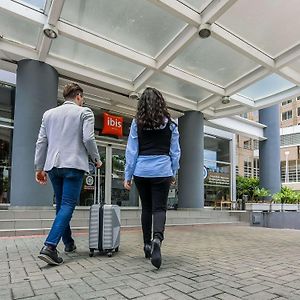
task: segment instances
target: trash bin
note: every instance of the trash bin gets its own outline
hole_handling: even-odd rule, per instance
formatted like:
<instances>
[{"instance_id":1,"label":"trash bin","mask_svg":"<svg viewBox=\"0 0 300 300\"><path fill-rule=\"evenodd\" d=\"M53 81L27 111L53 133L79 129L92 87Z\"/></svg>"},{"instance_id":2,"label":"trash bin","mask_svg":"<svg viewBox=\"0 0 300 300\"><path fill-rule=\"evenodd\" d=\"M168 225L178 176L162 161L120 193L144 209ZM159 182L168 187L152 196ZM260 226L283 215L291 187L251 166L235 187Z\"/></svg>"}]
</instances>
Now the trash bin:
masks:
<instances>
[{"instance_id":1,"label":"trash bin","mask_svg":"<svg viewBox=\"0 0 300 300\"><path fill-rule=\"evenodd\" d=\"M242 198L242 202L241 209L244 210L245 210L245 204L248 200L248 195L243 195Z\"/></svg>"}]
</instances>

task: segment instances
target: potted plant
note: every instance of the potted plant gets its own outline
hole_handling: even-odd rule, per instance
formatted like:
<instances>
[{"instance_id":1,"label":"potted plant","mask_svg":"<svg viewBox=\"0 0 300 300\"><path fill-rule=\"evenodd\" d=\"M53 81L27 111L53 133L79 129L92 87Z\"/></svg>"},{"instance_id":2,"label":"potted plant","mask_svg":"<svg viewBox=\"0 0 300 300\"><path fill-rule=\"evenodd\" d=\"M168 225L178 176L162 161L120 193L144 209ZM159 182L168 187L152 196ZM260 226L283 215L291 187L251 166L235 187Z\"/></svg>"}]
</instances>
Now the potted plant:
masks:
<instances>
[{"instance_id":1,"label":"potted plant","mask_svg":"<svg viewBox=\"0 0 300 300\"><path fill-rule=\"evenodd\" d=\"M299 197L298 193L287 187L282 187L280 192L277 193L272 196L273 203L280 203L282 207L282 210L289 211L297 211L298 209L298 205Z\"/></svg>"}]
</instances>

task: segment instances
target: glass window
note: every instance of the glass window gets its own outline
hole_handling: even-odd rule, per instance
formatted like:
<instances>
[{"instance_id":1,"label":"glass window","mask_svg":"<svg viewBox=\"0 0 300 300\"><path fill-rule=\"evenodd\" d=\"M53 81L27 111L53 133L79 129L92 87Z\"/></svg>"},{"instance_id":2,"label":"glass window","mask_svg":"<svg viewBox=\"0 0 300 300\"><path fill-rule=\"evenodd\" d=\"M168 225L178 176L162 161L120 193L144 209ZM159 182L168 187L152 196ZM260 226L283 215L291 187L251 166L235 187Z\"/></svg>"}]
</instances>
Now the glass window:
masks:
<instances>
[{"instance_id":1,"label":"glass window","mask_svg":"<svg viewBox=\"0 0 300 300\"><path fill-rule=\"evenodd\" d=\"M246 140L248 141L244 141L244 149L251 150L252 149L251 140Z\"/></svg>"},{"instance_id":2,"label":"glass window","mask_svg":"<svg viewBox=\"0 0 300 300\"><path fill-rule=\"evenodd\" d=\"M30 21L24 19L20 19L19 17L0 11L0 34L3 38L15 41L29 45L35 47L37 44L38 39L41 32L42 26Z\"/></svg>"},{"instance_id":3,"label":"glass window","mask_svg":"<svg viewBox=\"0 0 300 300\"><path fill-rule=\"evenodd\" d=\"M1 83L0 84L0 124L12 125L12 121L14 118L14 110L15 92L15 88L11 86Z\"/></svg>"},{"instance_id":4,"label":"glass window","mask_svg":"<svg viewBox=\"0 0 300 300\"><path fill-rule=\"evenodd\" d=\"M293 102L292 101L290 98L290 100L284 101L280 104L283 106L286 105Z\"/></svg>"},{"instance_id":5,"label":"glass window","mask_svg":"<svg viewBox=\"0 0 300 300\"><path fill-rule=\"evenodd\" d=\"M158 73L156 73L147 81L147 85L154 87L162 91L183 97L190 100L198 101L204 99L208 97L212 94L201 88L189 83L187 83L182 80L170 77L166 75Z\"/></svg>"},{"instance_id":6,"label":"glass window","mask_svg":"<svg viewBox=\"0 0 300 300\"><path fill-rule=\"evenodd\" d=\"M252 177L252 165L251 161L244 161L244 177L248 177L248 178Z\"/></svg>"},{"instance_id":7,"label":"glass window","mask_svg":"<svg viewBox=\"0 0 300 300\"><path fill-rule=\"evenodd\" d=\"M137 190L133 183L131 190L129 191L123 188L123 181L125 176L124 171L125 173L125 149L120 149L112 148L112 185L111 200L112 204L116 204L120 206L135 207L139 205L139 198Z\"/></svg>"},{"instance_id":8,"label":"glass window","mask_svg":"<svg viewBox=\"0 0 300 300\"><path fill-rule=\"evenodd\" d=\"M229 147L229 140L223 139L221 138L208 135L204 135L204 159L210 161L217 161L230 162Z\"/></svg>"},{"instance_id":9,"label":"glass window","mask_svg":"<svg viewBox=\"0 0 300 300\"><path fill-rule=\"evenodd\" d=\"M300 96L299 97L298 95L297 100L300 100Z\"/></svg>"},{"instance_id":10,"label":"glass window","mask_svg":"<svg viewBox=\"0 0 300 300\"><path fill-rule=\"evenodd\" d=\"M46 1L47 0L17 0L17 2L24 3L28 4L28 5L39 9L40 10L44 10L45 5Z\"/></svg>"},{"instance_id":11,"label":"glass window","mask_svg":"<svg viewBox=\"0 0 300 300\"><path fill-rule=\"evenodd\" d=\"M209 4L213 0L182 0L184 1L180 1L185 4L191 8L199 12L202 12Z\"/></svg>"},{"instance_id":12,"label":"glass window","mask_svg":"<svg viewBox=\"0 0 300 300\"><path fill-rule=\"evenodd\" d=\"M62 11L61 18L66 20L89 31L93 32L135 50L154 57L181 31L186 24L174 16L145 0L117 0L119 1L105 0L98 1L94 0L66 0Z\"/></svg>"},{"instance_id":13,"label":"glass window","mask_svg":"<svg viewBox=\"0 0 300 300\"><path fill-rule=\"evenodd\" d=\"M205 39L206 40L197 38L191 44L182 51L171 64L178 68L208 80L222 86L226 86L226 85L254 69L259 65L243 55L213 38Z\"/></svg>"},{"instance_id":14,"label":"glass window","mask_svg":"<svg viewBox=\"0 0 300 300\"><path fill-rule=\"evenodd\" d=\"M298 107L297 110L297 115L300 116L300 107Z\"/></svg>"},{"instance_id":15,"label":"glass window","mask_svg":"<svg viewBox=\"0 0 300 300\"><path fill-rule=\"evenodd\" d=\"M109 54L73 40L65 37L60 36L52 42L52 45L50 50L50 54L63 58L94 69L114 75L118 76L131 81L135 79L142 71L143 67L140 66L133 63Z\"/></svg>"},{"instance_id":16,"label":"glass window","mask_svg":"<svg viewBox=\"0 0 300 300\"><path fill-rule=\"evenodd\" d=\"M282 121L284 121L292 118L292 110L288 110L290 111L283 112L282 115Z\"/></svg>"},{"instance_id":17,"label":"glass window","mask_svg":"<svg viewBox=\"0 0 300 300\"><path fill-rule=\"evenodd\" d=\"M15 88L4 84L0 83L0 203L9 203L10 201L9 197L10 191L11 165L12 142L13 140L13 126L14 110L15 92Z\"/></svg>"},{"instance_id":18,"label":"glass window","mask_svg":"<svg viewBox=\"0 0 300 300\"><path fill-rule=\"evenodd\" d=\"M252 45L273 57L276 57L284 51L296 45L298 42L300 22L299 15L299 11L297 7L299 8L299 0L263 0L253 0L249 1L236 1L230 9L228 10L217 20L220 25L233 33ZM277 38L271 39L270 36L273 36Z\"/></svg>"},{"instance_id":19,"label":"glass window","mask_svg":"<svg viewBox=\"0 0 300 300\"><path fill-rule=\"evenodd\" d=\"M91 163L90 166L90 174L85 174L83 181L80 197L79 205L82 206L89 206L93 204L94 202L94 196L95 182L96 178L95 169L93 163ZM105 178L106 156L106 148L104 147L98 146L98 150L100 155L100 160L101 160L103 164L100 169L100 200L104 202L105 196Z\"/></svg>"},{"instance_id":20,"label":"glass window","mask_svg":"<svg viewBox=\"0 0 300 300\"><path fill-rule=\"evenodd\" d=\"M9 128L4 128L0 126L0 203L9 203L10 184L11 172L11 160L12 146L13 130Z\"/></svg>"},{"instance_id":21,"label":"glass window","mask_svg":"<svg viewBox=\"0 0 300 300\"><path fill-rule=\"evenodd\" d=\"M204 181L204 191L205 199L204 206L215 206L217 200L230 200L231 166L230 162L229 147L230 142L228 140L213 136L209 135L204 135L204 165L207 171L207 176Z\"/></svg>"},{"instance_id":22,"label":"glass window","mask_svg":"<svg viewBox=\"0 0 300 300\"><path fill-rule=\"evenodd\" d=\"M253 164L253 176L257 178L259 178L259 159L255 158L254 157Z\"/></svg>"},{"instance_id":23,"label":"glass window","mask_svg":"<svg viewBox=\"0 0 300 300\"><path fill-rule=\"evenodd\" d=\"M266 97L283 91L293 87L295 86L294 84L290 82L276 74L273 74L269 75L263 79L256 82L245 89L239 92L240 95L253 99L258 99Z\"/></svg>"},{"instance_id":24,"label":"glass window","mask_svg":"<svg viewBox=\"0 0 300 300\"><path fill-rule=\"evenodd\" d=\"M230 200L230 187L231 175L230 171L231 167L230 164L215 162L208 161L204 160L204 164L207 170L207 176L204 181L204 193L205 201L204 206L214 206L217 200Z\"/></svg>"}]
</instances>

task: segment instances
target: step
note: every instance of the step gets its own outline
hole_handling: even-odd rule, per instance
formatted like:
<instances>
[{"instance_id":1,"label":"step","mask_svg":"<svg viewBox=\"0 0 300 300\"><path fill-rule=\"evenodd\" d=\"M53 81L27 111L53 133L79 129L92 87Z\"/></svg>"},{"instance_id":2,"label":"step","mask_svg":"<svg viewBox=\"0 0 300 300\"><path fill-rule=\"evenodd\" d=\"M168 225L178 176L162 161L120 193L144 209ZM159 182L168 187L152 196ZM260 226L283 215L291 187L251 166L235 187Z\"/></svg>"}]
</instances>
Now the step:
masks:
<instances>
[{"instance_id":1,"label":"step","mask_svg":"<svg viewBox=\"0 0 300 300\"><path fill-rule=\"evenodd\" d=\"M35 234L46 234L51 227L55 213L55 209L48 209L46 210L0 210L0 236L28 235ZM249 214L241 211L215 211L211 209L195 209L191 210L169 210L167 213L167 218L166 223L168 226L179 225L207 224L228 224L249 223ZM131 227L140 226L141 209L135 208L121 208L121 227ZM79 231L87 231L89 223L89 208L77 208L74 212L71 224L72 230Z\"/></svg>"}]
</instances>

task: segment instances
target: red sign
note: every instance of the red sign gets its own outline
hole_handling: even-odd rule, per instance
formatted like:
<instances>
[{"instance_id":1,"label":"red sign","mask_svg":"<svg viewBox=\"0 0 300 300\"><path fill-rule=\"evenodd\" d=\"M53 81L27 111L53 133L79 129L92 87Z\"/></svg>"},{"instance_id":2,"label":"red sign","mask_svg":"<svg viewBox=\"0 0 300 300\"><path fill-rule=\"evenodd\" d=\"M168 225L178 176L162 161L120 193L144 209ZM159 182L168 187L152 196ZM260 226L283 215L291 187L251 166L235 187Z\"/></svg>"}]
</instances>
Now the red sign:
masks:
<instances>
[{"instance_id":1,"label":"red sign","mask_svg":"<svg viewBox=\"0 0 300 300\"><path fill-rule=\"evenodd\" d=\"M123 134L123 130L122 132L123 126L123 117L116 116L108 114L109 113L105 113L103 114L104 118L104 122L103 127L102 134L117 135L115 136L121 137Z\"/></svg>"}]
</instances>

